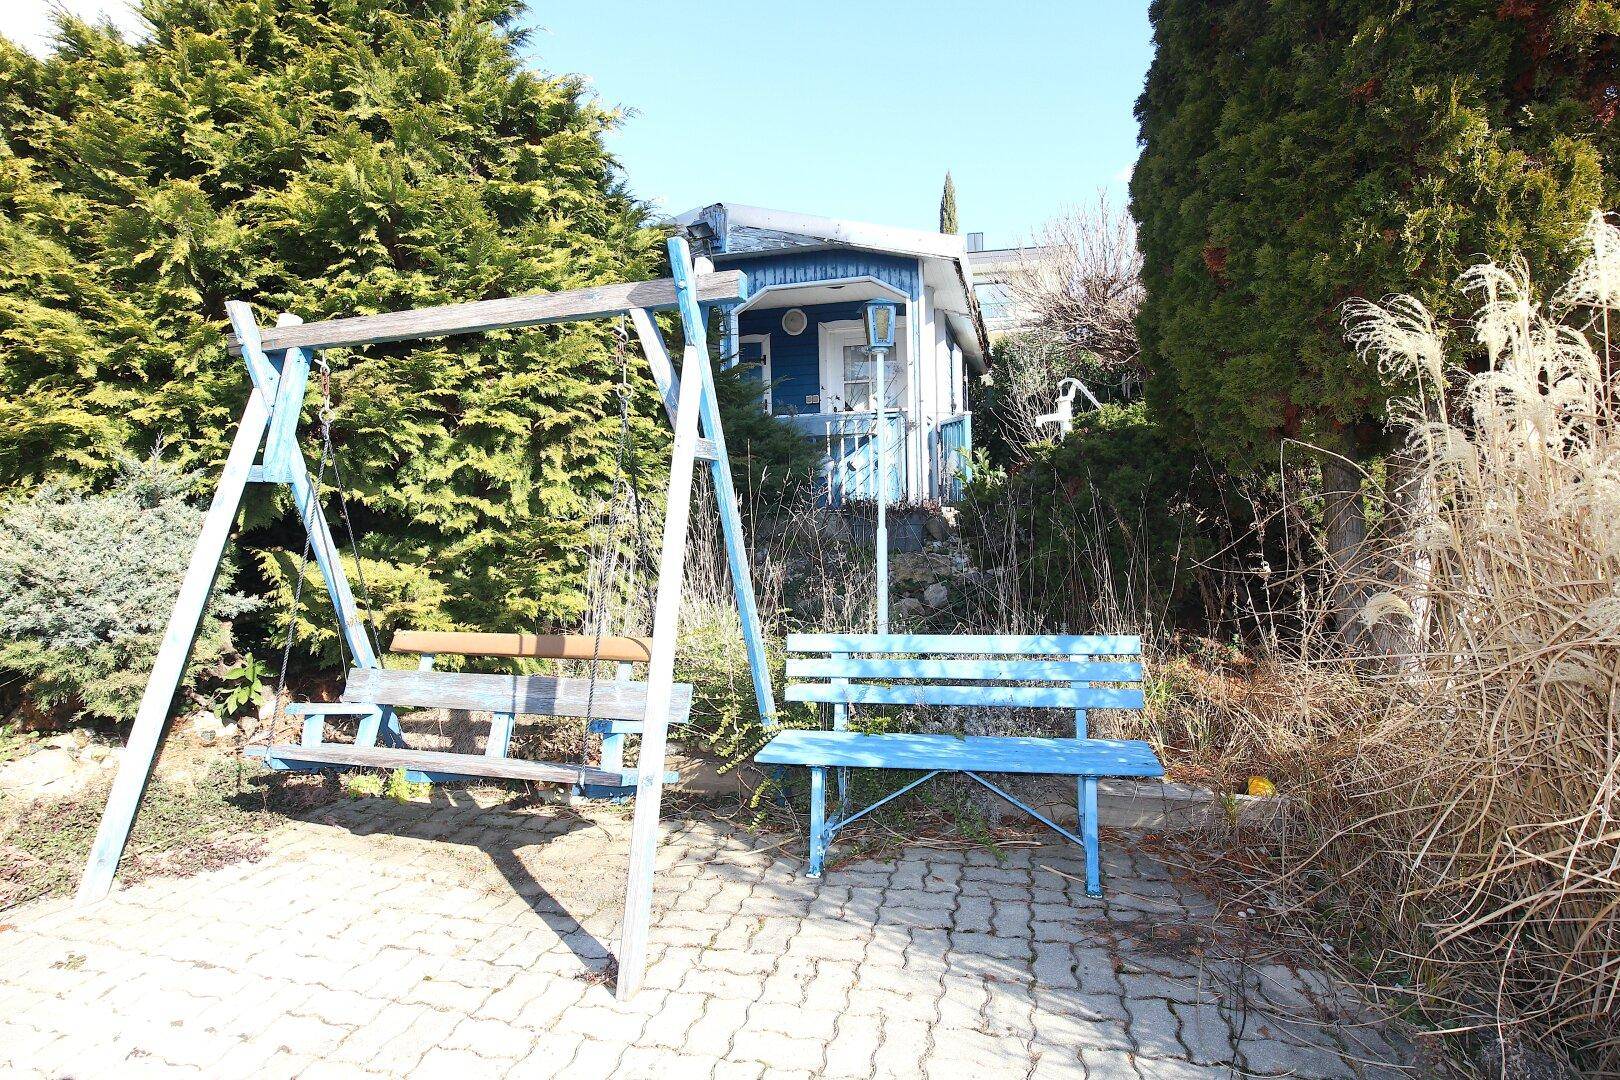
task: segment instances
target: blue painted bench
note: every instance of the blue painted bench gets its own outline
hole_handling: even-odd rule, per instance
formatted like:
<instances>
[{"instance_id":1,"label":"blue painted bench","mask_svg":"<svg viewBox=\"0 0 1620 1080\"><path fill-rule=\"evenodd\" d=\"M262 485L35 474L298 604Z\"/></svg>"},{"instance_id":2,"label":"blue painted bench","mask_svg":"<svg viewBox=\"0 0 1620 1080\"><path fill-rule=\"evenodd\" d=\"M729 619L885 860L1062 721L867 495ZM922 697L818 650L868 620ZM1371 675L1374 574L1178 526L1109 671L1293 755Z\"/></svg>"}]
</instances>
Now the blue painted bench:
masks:
<instances>
[{"instance_id":1,"label":"blue painted bench","mask_svg":"<svg viewBox=\"0 0 1620 1080\"><path fill-rule=\"evenodd\" d=\"M788 635L786 673L790 681L785 690L787 700L832 704L832 730L782 730L754 758L761 764L807 766L811 772L809 875L819 877L831 839L844 827L942 772L963 773L1084 849L1088 895L1101 896L1097 825L1097 779L1117 776L1162 777L1162 766L1147 742L1088 738L1087 710L1143 708L1141 642L1136 636L1012 635ZM1022 708L1055 708L1074 712L1074 738L955 736L902 733L864 734L847 730L850 707L875 705ZM983 772L1075 776L1080 836L1076 836L986 779ZM849 812L847 771L852 768L916 770L925 774L866 808ZM836 769L840 804L831 818L826 811L826 771Z\"/></svg>"}]
</instances>

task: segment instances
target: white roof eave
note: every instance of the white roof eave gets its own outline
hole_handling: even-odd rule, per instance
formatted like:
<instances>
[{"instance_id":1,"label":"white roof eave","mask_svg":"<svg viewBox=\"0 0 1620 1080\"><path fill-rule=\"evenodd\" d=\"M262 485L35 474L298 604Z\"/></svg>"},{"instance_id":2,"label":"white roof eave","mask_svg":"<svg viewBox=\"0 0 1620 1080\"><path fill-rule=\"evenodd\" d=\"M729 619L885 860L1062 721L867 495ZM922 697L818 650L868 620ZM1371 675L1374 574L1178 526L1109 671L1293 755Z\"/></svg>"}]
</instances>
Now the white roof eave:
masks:
<instances>
[{"instance_id":1,"label":"white roof eave","mask_svg":"<svg viewBox=\"0 0 1620 1080\"><path fill-rule=\"evenodd\" d=\"M714 209L722 210L726 229L737 227L798 235L823 242L828 246L850 247L946 261L954 270L955 286L961 291L954 304L943 307L967 358L983 373L989 349L988 336L973 288L974 277L963 238L955 234L932 233L898 227L722 202L690 210L674 218L677 224L687 228ZM772 253L771 252L727 253L732 258L742 258Z\"/></svg>"},{"instance_id":2,"label":"white roof eave","mask_svg":"<svg viewBox=\"0 0 1620 1080\"><path fill-rule=\"evenodd\" d=\"M772 285L751 293L745 301L732 310L737 314L756 309L773 309L784 305L792 306L795 294L802 295L831 286L857 286L859 295L851 294L856 299L871 299L868 294L881 295L902 303L908 299L904 292L872 276L865 275L854 277Z\"/></svg>"}]
</instances>

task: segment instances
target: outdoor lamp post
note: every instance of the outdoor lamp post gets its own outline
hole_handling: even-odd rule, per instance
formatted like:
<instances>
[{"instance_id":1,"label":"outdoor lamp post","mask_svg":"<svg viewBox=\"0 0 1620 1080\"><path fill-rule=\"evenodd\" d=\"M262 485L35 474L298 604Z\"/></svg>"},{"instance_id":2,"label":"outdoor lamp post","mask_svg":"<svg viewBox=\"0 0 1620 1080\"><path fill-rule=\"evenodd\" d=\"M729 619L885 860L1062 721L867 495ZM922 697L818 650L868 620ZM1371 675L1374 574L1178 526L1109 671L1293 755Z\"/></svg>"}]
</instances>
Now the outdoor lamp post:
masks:
<instances>
[{"instance_id":1,"label":"outdoor lamp post","mask_svg":"<svg viewBox=\"0 0 1620 1080\"><path fill-rule=\"evenodd\" d=\"M874 460L874 495L876 506L876 629L879 634L887 634L889 602L886 514L887 474L885 445L887 432L885 358L888 351L894 346L897 305L892 301L876 299L868 301L864 309L864 319L867 347L873 360Z\"/></svg>"}]
</instances>

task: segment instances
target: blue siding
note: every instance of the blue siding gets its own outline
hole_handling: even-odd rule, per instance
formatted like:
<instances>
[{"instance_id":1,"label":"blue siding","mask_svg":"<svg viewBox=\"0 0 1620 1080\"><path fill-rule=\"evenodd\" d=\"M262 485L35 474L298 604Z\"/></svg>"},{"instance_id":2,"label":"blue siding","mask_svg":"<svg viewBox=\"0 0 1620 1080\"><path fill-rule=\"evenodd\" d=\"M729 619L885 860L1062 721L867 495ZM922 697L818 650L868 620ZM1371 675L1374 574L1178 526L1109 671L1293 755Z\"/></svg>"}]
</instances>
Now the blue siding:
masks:
<instances>
[{"instance_id":1,"label":"blue siding","mask_svg":"<svg viewBox=\"0 0 1620 1080\"><path fill-rule=\"evenodd\" d=\"M745 270L750 293L774 286L872 276L914 298L920 297L917 258L851 249L831 249L815 251L784 251L768 255L743 258L715 257L717 268ZM773 411L778 414L818 413L822 406L805 399L819 396L819 327L822 322L861 319L863 306L862 301L805 307L809 322L803 333L792 337L781 330L782 309L744 312L739 319L739 334L769 334L771 338Z\"/></svg>"},{"instance_id":2,"label":"blue siding","mask_svg":"<svg viewBox=\"0 0 1620 1080\"><path fill-rule=\"evenodd\" d=\"M755 292L774 285L795 284L865 276L873 277L898 289L913 299L919 299L917 258L846 249L803 252L786 251L779 254L741 258L716 257L714 261L719 269L739 269L746 272L750 291Z\"/></svg>"},{"instance_id":3,"label":"blue siding","mask_svg":"<svg viewBox=\"0 0 1620 1080\"><path fill-rule=\"evenodd\" d=\"M788 335L780 326L785 309L746 311L739 318L739 333L743 335L770 334L773 393L773 412L779 415L821 412L821 405L806 399L820 394L819 357L819 326L825 322L856 320L862 318L864 302L853 302L803 307L807 318L807 327L800 335Z\"/></svg>"}]
</instances>

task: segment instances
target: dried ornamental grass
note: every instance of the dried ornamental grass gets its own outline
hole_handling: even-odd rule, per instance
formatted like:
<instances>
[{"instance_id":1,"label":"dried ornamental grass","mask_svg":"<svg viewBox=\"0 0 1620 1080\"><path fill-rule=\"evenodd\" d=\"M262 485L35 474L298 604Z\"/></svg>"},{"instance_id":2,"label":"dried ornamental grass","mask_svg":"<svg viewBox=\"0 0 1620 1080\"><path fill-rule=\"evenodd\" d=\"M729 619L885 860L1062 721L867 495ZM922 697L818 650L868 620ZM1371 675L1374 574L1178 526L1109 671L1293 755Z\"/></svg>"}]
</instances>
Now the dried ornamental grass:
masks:
<instances>
[{"instance_id":1,"label":"dried ornamental grass","mask_svg":"<svg viewBox=\"0 0 1620 1080\"><path fill-rule=\"evenodd\" d=\"M1357 347L1418 388L1400 407L1420 488L1410 528L1362 614L1364 622L1409 626L1410 653L1382 680L1389 697L1380 724L1362 728L1358 751L1318 778L1314 815L1334 836L1317 855L1351 867L1350 888L1391 890L1419 974L1435 992L1482 1010L1491 1020L1551 1034L1589 1068L1620 1073L1620 489L1620 433L1616 429L1620 355L1610 329L1620 305L1620 229L1595 214L1584 233L1585 258L1571 280L1544 305L1534 299L1526 267L1483 264L1465 275L1463 285L1482 300L1471 330L1485 362L1477 373L1447 367L1448 341L1420 304L1409 297L1354 307L1347 325ZM1382 859L1352 857L1371 847Z\"/></svg>"}]
</instances>

